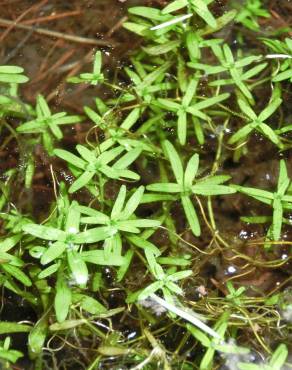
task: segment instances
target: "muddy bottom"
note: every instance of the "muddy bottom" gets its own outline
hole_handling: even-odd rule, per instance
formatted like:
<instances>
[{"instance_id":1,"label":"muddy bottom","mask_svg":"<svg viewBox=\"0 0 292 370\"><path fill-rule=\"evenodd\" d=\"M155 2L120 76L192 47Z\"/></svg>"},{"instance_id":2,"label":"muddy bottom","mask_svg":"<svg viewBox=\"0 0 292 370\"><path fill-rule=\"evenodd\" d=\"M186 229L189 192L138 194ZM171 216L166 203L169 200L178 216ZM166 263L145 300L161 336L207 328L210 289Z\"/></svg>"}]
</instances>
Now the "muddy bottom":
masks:
<instances>
[{"instance_id":1,"label":"muddy bottom","mask_svg":"<svg viewBox=\"0 0 292 370\"><path fill-rule=\"evenodd\" d=\"M94 53L98 49L104 52L103 68L108 79L114 82L119 80L120 70L129 63L129 58L142 41L121 27L127 16L127 8L134 5L164 6L168 1L109 0L35 1L16 0L0 1L0 64L10 64L22 66L31 80L22 88L23 100L34 105L37 94L43 94L53 110L82 114L84 105L94 107L94 97L109 98L113 94L108 88L67 84L68 77L90 70ZM256 215L266 215L268 208L239 194L217 198L213 203L217 227L226 242L226 248L214 247L212 254L202 255L190 246L194 243L198 249L204 250L213 243L207 224L202 225L202 236L195 239L183 221L182 210L179 204L173 203L170 212L177 221L177 229L184 241L178 241L174 253L191 254L193 276L184 287L185 297L201 314L205 312L204 294L214 298L211 309L224 312L224 298L227 293L225 282L231 279L235 286L244 286L249 297L264 298L284 289L290 296L291 276L291 260L285 258L289 253L289 245L280 242L267 252L263 247L263 239L267 231L266 225L248 225L240 220L241 216L248 215L251 208ZM145 277L140 260L136 257L131 266L131 271L123 284L117 282L114 271L105 267L101 271L105 287L102 298L110 309L125 307L124 311L108 320L98 320L98 328L111 327L120 340L111 339L113 343L128 342L136 345L143 334L141 324L142 320L168 352L175 352L179 344L181 353L188 354L186 358L190 362L196 355L191 339L186 336L184 343L185 329L164 315L150 310L148 323L134 306L125 306L126 292L146 285L149 277ZM59 160L48 157L40 145L35 146L36 169L32 189L23 189L24 170L23 165L27 158L27 149L35 145L24 138L16 139L7 128L3 128L1 134L0 159L0 178L8 169L17 168L18 172L13 187L11 202L22 214L32 213L36 220L42 221L47 217L51 203L55 198L51 169L52 165L59 181L69 182L70 173ZM237 163L229 151L224 149L221 171L231 174L233 183L260 188L274 189L277 183L279 159L285 158L290 178L292 174L292 151L279 152L259 135L253 135L247 146L247 152ZM56 335L46 345L43 359L44 369L87 369L97 356L98 336L87 336L80 338L74 334L68 338ZM28 303L3 287L0 321L36 322L39 313ZM264 29L284 27L291 24L291 3L287 1L268 1L272 18L262 21ZM84 143L92 123L86 121L64 130L64 138L58 146L69 150L79 143ZM136 364L135 358L110 356L95 369L129 369ZM27 334L12 335L14 349L22 350L26 356L13 369L34 369L27 352ZM206 139L206 144L200 148L200 154L204 159L201 166L210 167L216 152L217 140L210 134ZM281 113L288 123L292 116L292 94L288 84L283 90L284 109ZM158 230L151 240L159 247L168 244L168 234ZM278 341L278 336L263 324L262 335L269 342ZM146 173L141 182L144 186L156 180L156 164L152 163L154 172ZM155 212L155 206L145 205L138 216L145 217ZM258 89L255 99L261 100L264 107L269 97L264 90ZM284 226L281 240L292 241L291 226ZM81 192L74 198L84 203L90 202L91 196L85 192ZM241 340L243 344L249 344L250 330L242 330ZM251 33L248 47L257 48L258 44ZM117 185L112 185L106 190L110 196L116 192ZM229 29L228 40L232 40L236 32L236 27ZM228 1L218 1L216 6L228 8ZM282 259L282 263L270 266L269 262ZM11 126L18 124L16 119L11 119ZM180 369L179 360L172 368ZM236 117L230 125L236 128ZM203 201L202 206L206 209L207 203ZM135 354L140 354L138 345ZM259 314L265 314L259 308ZM73 35L70 42L67 38ZM195 143L189 142L190 147Z\"/></svg>"}]
</instances>

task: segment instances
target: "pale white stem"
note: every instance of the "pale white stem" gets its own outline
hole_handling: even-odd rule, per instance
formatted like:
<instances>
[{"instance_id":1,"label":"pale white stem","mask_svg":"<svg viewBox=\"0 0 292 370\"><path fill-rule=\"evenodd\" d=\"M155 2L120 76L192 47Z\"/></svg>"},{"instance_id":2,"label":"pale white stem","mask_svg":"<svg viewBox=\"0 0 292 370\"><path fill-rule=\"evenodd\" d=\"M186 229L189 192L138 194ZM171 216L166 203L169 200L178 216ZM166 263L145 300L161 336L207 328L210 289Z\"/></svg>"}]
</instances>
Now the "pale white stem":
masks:
<instances>
[{"instance_id":1,"label":"pale white stem","mask_svg":"<svg viewBox=\"0 0 292 370\"><path fill-rule=\"evenodd\" d=\"M194 325L215 338L222 339L219 334L196 317L192 314L183 310L180 308L172 304L161 298L155 294L151 294L150 296L154 301L158 303L166 309L177 315L182 318Z\"/></svg>"},{"instance_id":2,"label":"pale white stem","mask_svg":"<svg viewBox=\"0 0 292 370\"><path fill-rule=\"evenodd\" d=\"M270 54L266 55L266 58L271 59L292 59L292 56L291 55L283 54Z\"/></svg>"},{"instance_id":3,"label":"pale white stem","mask_svg":"<svg viewBox=\"0 0 292 370\"><path fill-rule=\"evenodd\" d=\"M171 20L155 26L150 28L150 30L156 30L164 28L177 23L184 21L184 20L189 18L192 17L193 14L187 14L180 17L177 17Z\"/></svg>"}]
</instances>

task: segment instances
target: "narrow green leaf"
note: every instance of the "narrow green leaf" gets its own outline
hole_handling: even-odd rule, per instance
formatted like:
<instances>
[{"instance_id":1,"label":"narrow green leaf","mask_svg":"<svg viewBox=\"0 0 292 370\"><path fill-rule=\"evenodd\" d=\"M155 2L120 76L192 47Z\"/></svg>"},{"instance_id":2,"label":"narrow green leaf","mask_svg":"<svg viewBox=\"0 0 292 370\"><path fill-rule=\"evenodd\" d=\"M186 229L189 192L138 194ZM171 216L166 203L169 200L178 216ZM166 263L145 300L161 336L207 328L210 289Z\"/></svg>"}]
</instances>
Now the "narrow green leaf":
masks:
<instances>
[{"instance_id":1,"label":"narrow green leaf","mask_svg":"<svg viewBox=\"0 0 292 370\"><path fill-rule=\"evenodd\" d=\"M98 315L102 313L106 313L108 311L107 308L95 299L89 296L82 294L74 293L72 297L73 304L74 303L79 303L82 308L83 309L93 315Z\"/></svg>"},{"instance_id":2,"label":"narrow green leaf","mask_svg":"<svg viewBox=\"0 0 292 370\"><path fill-rule=\"evenodd\" d=\"M32 330L32 326L30 325L15 323L17 322L0 321L0 335L6 334L5 335L12 333L29 332Z\"/></svg>"},{"instance_id":3,"label":"narrow green leaf","mask_svg":"<svg viewBox=\"0 0 292 370\"><path fill-rule=\"evenodd\" d=\"M92 178L94 177L95 173L96 172L85 171L75 180L69 188L69 193L71 194L75 192L89 184Z\"/></svg>"},{"instance_id":4,"label":"narrow green leaf","mask_svg":"<svg viewBox=\"0 0 292 370\"><path fill-rule=\"evenodd\" d=\"M192 231L195 236L200 236L201 232L201 230L197 214L193 205L188 195L181 195L181 199L182 203L185 213L186 216Z\"/></svg>"},{"instance_id":5,"label":"narrow green leaf","mask_svg":"<svg viewBox=\"0 0 292 370\"><path fill-rule=\"evenodd\" d=\"M122 266L124 262L123 256L112 254L106 257L104 251L102 250L93 250L91 251L82 252L81 254L84 261L98 265L111 266Z\"/></svg>"},{"instance_id":6,"label":"narrow green leaf","mask_svg":"<svg viewBox=\"0 0 292 370\"><path fill-rule=\"evenodd\" d=\"M86 167L86 162L80 158L73 154L65 150L61 149L56 149L53 151L55 155L74 166L84 170Z\"/></svg>"},{"instance_id":7,"label":"narrow green leaf","mask_svg":"<svg viewBox=\"0 0 292 370\"><path fill-rule=\"evenodd\" d=\"M77 234L72 236L72 241L77 244L86 244L95 243L99 241L104 240L109 237L113 235L113 231L110 227L106 226L102 227L99 227L91 229L81 232Z\"/></svg>"},{"instance_id":8,"label":"narrow green leaf","mask_svg":"<svg viewBox=\"0 0 292 370\"><path fill-rule=\"evenodd\" d=\"M184 176L184 183L185 187L189 188L191 187L197 173L199 165L199 156L196 152L190 159L187 164L186 170Z\"/></svg>"},{"instance_id":9,"label":"narrow green leaf","mask_svg":"<svg viewBox=\"0 0 292 370\"><path fill-rule=\"evenodd\" d=\"M183 186L176 183L155 183L153 184L147 185L146 189L151 191L164 192L175 193L179 193L183 191L184 190Z\"/></svg>"},{"instance_id":10,"label":"narrow green leaf","mask_svg":"<svg viewBox=\"0 0 292 370\"><path fill-rule=\"evenodd\" d=\"M87 283L88 277L88 270L86 264L82 258L80 253L72 249L67 251L67 258L69 266L75 280L78 285L84 285Z\"/></svg>"},{"instance_id":11,"label":"narrow green leaf","mask_svg":"<svg viewBox=\"0 0 292 370\"><path fill-rule=\"evenodd\" d=\"M188 5L188 1L186 0L175 0L169 4L162 10L162 14L167 14L173 12L182 8Z\"/></svg>"},{"instance_id":12,"label":"narrow green leaf","mask_svg":"<svg viewBox=\"0 0 292 370\"><path fill-rule=\"evenodd\" d=\"M181 145L185 145L186 141L187 133L187 117L186 112L178 111L178 117L177 126L178 138Z\"/></svg>"},{"instance_id":13,"label":"narrow green leaf","mask_svg":"<svg viewBox=\"0 0 292 370\"><path fill-rule=\"evenodd\" d=\"M281 98L277 98L273 100L272 100L265 109L261 112L259 116L259 120L264 121L272 115L278 108L281 104L282 103L282 99Z\"/></svg>"},{"instance_id":14,"label":"narrow green leaf","mask_svg":"<svg viewBox=\"0 0 292 370\"><path fill-rule=\"evenodd\" d=\"M167 140L166 139L163 143L163 147L168 158L171 164L172 170L177 182L179 185L183 185L184 174L183 167L181 160L175 148L171 142Z\"/></svg>"},{"instance_id":15,"label":"narrow green leaf","mask_svg":"<svg viewBox=\"0 0 292 370\"><path fill-rule=\"evenodd\" d=\"M24 232L34 236L41 239L53 241L54 240L64 240L66 236L65 232L56 228L44 226L43 225L31 224L25 224L22 228Z\"/></svg>"},{"instance_id":16,"label":"narrow green leaf","mask_svg":"<svg viewBox=\"0 0 292 370\"><path fill-rule=\"evenodd\" d=\"M41 263L44 265L49 263L53 261L62 255L64 251L65 251L67 247L66 243L57 241L55 243L51 244L48 248L44 253L41 258Z\"/></svg>"},{"instance_id":17,"label":"narrow green leaf","mask_svg":"<svg viewBox=\"0 0 292 370\"><path fill-rule=\"evenodd\" d=\"M56 293L54 301L54 305L56 316L58 322L61 323L66 319L68 315L72 297L71 290L68 286L66 281L63 275L59 274L57 279L56 288Z\"/></svg>"},{"instance_id":18,"label":"narrow green leaf","mask_svg":"<svg viewBox=\"0 0 292 370\"><path fill-rule=\"evenodd\" d=\"M138 206L139 205L143 195L145 189L144 186L140 186L134 193L127 202L120 218L124 220L128 219L135 211Z\"/></svg>"},{"instance_id":19,"label":"narrow green leaf","mask_svg":"<svg viewBox=\"0 0 292 370\"><path fill-rule=\"evenodd\" d=\"M1 268L7 273L19 281L24 285L28 287L29 287L33 284L32 283L29 277L22 271L18 267L5 263L1 265Z\"/></svg>"}]
</instances>

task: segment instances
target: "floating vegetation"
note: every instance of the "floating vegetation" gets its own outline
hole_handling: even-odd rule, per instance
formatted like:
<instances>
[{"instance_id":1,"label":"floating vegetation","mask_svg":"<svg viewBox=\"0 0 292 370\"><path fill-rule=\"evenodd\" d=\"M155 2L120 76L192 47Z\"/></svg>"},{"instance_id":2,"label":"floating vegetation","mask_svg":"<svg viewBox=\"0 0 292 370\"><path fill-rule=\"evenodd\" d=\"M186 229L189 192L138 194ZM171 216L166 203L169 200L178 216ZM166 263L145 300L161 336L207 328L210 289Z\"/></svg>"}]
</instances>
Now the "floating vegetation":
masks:
<instances>
[{"instance_id":1,"label":"floating vegetation","mask_svg":"<svg viewBox=\"0 0 292 370\"><path fill-rule=\"evenodd\" d=\"M80 106L77 114L58 110L40 93L33 105L22 97L28 80L24 68L11 65L0 66L1 158L7 158L7 148L16 147L15 161L1 175L0 212L1 226L0 255L0 281L2 289L0 332L0 367L11 369L184 369L233 369L246 370L291 368L288 353L291 342L291 227L292 195L291 170L292 126L290 110L292 71L291 29L262 29L259 22L271 16L265 1L229 2L228 6L212 0L174 0L162 6L137 6L128 8L128 18L122 21L123 27L139 38L140 43L114 75L105 67L106 50L95 50L91 71L79 71L67 78L67 86L90 87L95 96L88 105ZM36 187L39 180L48 193L39 199ZM15 308L22 314L13 315Z\"/></svg>"}]
</instances>

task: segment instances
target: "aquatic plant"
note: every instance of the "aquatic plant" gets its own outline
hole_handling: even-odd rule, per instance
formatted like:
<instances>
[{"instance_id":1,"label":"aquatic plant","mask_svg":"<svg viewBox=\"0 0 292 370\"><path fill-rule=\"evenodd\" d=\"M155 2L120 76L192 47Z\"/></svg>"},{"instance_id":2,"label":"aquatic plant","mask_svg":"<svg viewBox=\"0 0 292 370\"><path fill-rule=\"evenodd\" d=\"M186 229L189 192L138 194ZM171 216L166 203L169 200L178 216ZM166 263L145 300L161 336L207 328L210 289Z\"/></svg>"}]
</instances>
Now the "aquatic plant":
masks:
<instances>
[{"instance_id":1,"label":"aquatic plant","mask_svg":"<svg viewBox=\"0 0 292 370\"><path fill-rule=\"evenodd\" d=\"M289 38L277 39L273 33L260 38L258 17L269 17L262 1L247 1L247 7L216 16L219 11L212 0L174 0L163 8L131 7L124 28L143 38L140 47L131 54L126 64L113 79L103 67L103 52L95 51L92 72L81 73L66 80L70 84L92 85L92 92L103 86L110 91L104 99L96 96L93 104L83 107L85 116L53 111L45 97L38 94L35 106L25 103L18 86L28 81L21 66L0 66L0 115L4 136L8 132L21 150L22 140L29 149L21 158L20 165L5 172L0 181L1 236L0 245L0 285L28 304L35 314L30 322L0 321L0 334L8 335L0 344L0 359L6 367L18 361L23 353L10 347L14 332L28 335L28 354L36 369L46 369L47 352L54 356L49 344L55 340L60 348L77 348L90 359L84 368L92 370L108 362L112 369L122 365L134 369L203 369L219 368L227 356L238 356L237 369L279 369L287 364L289 323L281 315L285 292L282 288L292 280L289 276L274 287L259 293L256 284L258 271L264 275L281 268L290 260L290 241L284 240L283 229L290 230L291 184L286 164L291 143L291 125L288 121L286 101L291 75L291 42ZM248 161L260 149L264 156L276 153L278 173L276 191L271 184L250 186L252 167ZM40 213L33 200L40 150L50 170L52 195ZM236 217L255 227L260 238L242 246L240 238L224 231L228 211L232 213L232 222L237 225ZM77 124L89 129L85 135L66 146L63 141ZM14 183L25 187L25 196L32 193L32 201L20 202L10 186ZM233 21L237 22L234 46L221 37ZM256 47L246 48L247 27L256 39ZM236 177L233 168L243 163L245 175ZM264 205L258 215L249 197ZM121 326L133 326L132 338ZM233 269L224 271L224 263L234 263ZM254 352L260 353L264 361L255 361ZM246 207L250 207L250 216L241 216ZM218 275L208 272L222 266ZM280 257L277 248L286 252Z\"/></svg>"}]
</instances>

